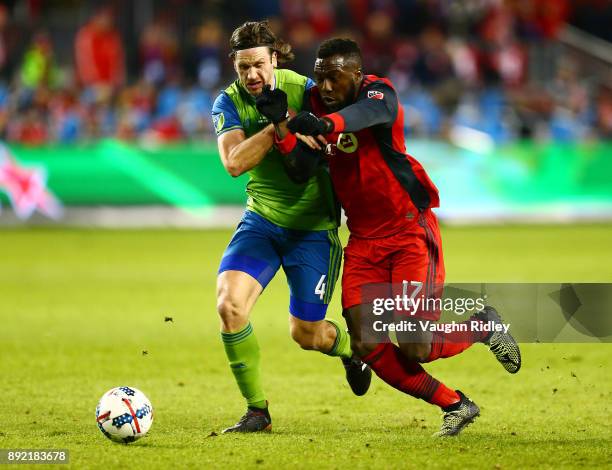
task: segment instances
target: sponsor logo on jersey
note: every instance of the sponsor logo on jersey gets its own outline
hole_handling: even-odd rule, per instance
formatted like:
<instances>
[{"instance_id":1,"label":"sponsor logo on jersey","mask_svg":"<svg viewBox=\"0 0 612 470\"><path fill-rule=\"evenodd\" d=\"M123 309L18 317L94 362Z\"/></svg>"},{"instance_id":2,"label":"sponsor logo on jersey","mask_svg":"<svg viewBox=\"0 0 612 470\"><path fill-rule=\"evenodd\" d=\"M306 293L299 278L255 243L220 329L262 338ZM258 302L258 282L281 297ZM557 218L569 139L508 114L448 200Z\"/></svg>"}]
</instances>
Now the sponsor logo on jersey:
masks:
<instances>
[{"instance_id":1,"label":"sponsor logo on jersey","mask_svg":"<svg viewBox=\"0 0 612 470\"><path fill-rule=\"evenodd\" d=\"M358 142L356 136L352 133L340 133L336 145L338 149L345 153L352 153L356 151L358 147Z\"/></svg>"},{"instance_id":2,"label":"sponsor logo on jersey","mask_svg":"<svg viewBox=\"0 0 612 470\"><path fill-rule=\"evenodd\" d=\"M384 98L384 93L380 91L376 90L371 90L367 92L367 97L370 98L381 100Z\"/></svg>"}]
</instances>

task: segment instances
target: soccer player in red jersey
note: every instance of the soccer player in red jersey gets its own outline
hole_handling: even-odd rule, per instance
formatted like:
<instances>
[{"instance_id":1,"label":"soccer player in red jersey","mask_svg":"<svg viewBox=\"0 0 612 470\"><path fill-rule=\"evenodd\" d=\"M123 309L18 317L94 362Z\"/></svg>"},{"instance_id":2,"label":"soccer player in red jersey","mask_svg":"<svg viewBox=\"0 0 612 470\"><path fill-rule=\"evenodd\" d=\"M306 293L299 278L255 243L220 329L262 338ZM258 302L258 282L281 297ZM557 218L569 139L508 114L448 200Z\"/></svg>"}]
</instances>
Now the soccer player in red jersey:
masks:
<instances>
[{"instance_id":1,"label":"soccer player in red jersey","mask_svg":"<svg viewBox=\"0 0 612 470\"><path fill-rule=\"evenodd\" d=\"M419 162L406 153L403 130L404 112L391 82L385 78L363 74L360 49L354 41L346 39L330 39L320 45L314 69L315 86L305 92L303 111L289 120L285 128L276 126L276 145L287 158L287 170L296 181L307 181L318 165L328 163L335 191L346 214L350 237L344 252L344 268L342 280L342 303L351 336L352 349L388 384L405 393L441 407L444 414L442 427L437 436L456 435L479 415L479 407L461 392L449 388L426 372L421 364L458 354L476 342L486 343L508 372L515 373L520 367L520 353L517 343L508 333L468 330L432 333L422 328L412 332L396 332L399 347L388 340L382 342L372 334L373 294L366 291L371 285L408 286L420 290L423 298L439 298L445 275L438 222L431 209L439 205L438 191ZM487 306L466 321L501 323L501 319L493 308ZM411 321L417 325L416 319L439 320L440 310L421 309L411 313ZM270 95L271 101L278 98Z\"/></svg>"}]
</instances>

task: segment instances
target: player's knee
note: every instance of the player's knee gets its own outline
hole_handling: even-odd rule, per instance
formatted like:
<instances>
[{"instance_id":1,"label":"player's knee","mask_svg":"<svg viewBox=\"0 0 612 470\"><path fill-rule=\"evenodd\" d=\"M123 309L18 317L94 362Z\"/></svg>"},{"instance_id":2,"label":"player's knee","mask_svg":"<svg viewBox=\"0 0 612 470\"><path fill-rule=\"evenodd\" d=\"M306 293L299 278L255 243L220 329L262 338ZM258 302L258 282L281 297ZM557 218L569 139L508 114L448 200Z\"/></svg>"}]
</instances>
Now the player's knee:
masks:
<instances>
[{"instance_id":1,"label":"player's knee","mask_svg":"<svg viewBox=\"0 0 612 470\"><path fill-rule=\"evenodd\" d=\"M292 324L290 330L291 336L294 341L304 350L312 350L317 349L317 337L314 331L304 328L298 325Z\"/></svg>"},{"instance_id":2,"label":"player's knee","mask_svg":"<svg viewBox=\"0 0 612 470\"><path fill-rule=\"evenodd\" d=\"M299 336L293 338L300 347L305 350L318 350L319 348L316 339L313 335L302 335L304 336Z\"/></svg>"},{"instance_id":3,"label":"player's knee","mask_svg":"<svg viewBox=\"0 0 612 470\"><path fill-rule=\"evenodd\" d=\"M424 343L398 343L403 356L407 359L411 361L420 362L426 362L429 356L431 348L430 344Z\"/></svg>"},{"instance_id":4,"label":"player's knee","mask_svg":"<svg viewBox=\"0 0 612 470\"><path fill-rule=\"evenodd\" d=\"M247 315L243 306L233 298L227 295L222 295L218 297L217 310L222 322L223 328L226 331L235 331L243 327L247 320Z\"/></svg>"}]
</instances>

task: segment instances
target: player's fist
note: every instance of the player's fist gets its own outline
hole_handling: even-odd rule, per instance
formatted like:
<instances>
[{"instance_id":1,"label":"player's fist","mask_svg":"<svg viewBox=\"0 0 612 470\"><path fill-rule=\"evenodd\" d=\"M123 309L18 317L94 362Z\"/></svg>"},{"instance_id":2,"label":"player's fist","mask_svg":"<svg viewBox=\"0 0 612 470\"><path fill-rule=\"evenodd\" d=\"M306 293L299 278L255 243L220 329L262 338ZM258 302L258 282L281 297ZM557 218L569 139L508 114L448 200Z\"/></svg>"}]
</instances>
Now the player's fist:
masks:
<instances>
[{"instance_id":1,"label":"player's fist","mask_svg":"<svg viewBox=\"0 0 612 470\"><path fill-rule=\"evenodd\" d=\"M302 111L289 120L288 127L291 132L309 136L324 135L333 131L333 124L328 119L320 119L310 112Z\"/></svg>"},{"instance_id":2,"label":"player's fist","mask_svg":"<svg viewBox=\"0 0 612 470\"><path fill-rule=\"evenodd\" d=\"M274 124L277 124L285 120L289 116L287 115L288 107L287 95L283 90L276 88L272 90L270 85L265 85L260 95L255 98L257 110Z\"/></svg>"}]
</instances>

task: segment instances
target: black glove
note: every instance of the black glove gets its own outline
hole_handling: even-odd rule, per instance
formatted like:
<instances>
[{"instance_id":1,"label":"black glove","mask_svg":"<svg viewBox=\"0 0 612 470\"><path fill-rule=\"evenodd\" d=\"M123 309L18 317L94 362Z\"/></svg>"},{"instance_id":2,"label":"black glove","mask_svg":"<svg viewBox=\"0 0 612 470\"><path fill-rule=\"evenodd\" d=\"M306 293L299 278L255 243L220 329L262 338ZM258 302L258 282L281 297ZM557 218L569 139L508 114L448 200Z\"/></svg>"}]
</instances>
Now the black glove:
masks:
<instances>
[{"instance_id":1,"label":"black glove","mask_svg":"<svg viewBox=\"0 0 612 470\"><path fill-rule=\"evenodd\" d=\"M270 85L265 85L260 95L255 98L257 110L274 124L277 124L285 120L288 116L288 108L287 95L283 90L276 88L272 90Z\"/></svg>"},{"instance_id":2,"label":"black glove","mask_svg":"<svg viewBox=\"0 0 612 470\"><path fill-rule=\"evenodd\" d=\"M324 135L333 132L333 126L332 122L326 119L320 119L310 112L302 111L289 120L288 127L291 132L309 136Z\"/></svg>"},{"instance_id":3,"label":"black glove","mask_svg":"<svg viewBox=\"0 0 612 470\"><path fill-rule=\"evenodd\" d=\"M290 179L297 184L305 184L310 178L316 174L319 162L322 157L322 153L312 149L301 141L298 141L295 148L283 159L285 166L285 170Z\"/></svg>"}]
</instances>

